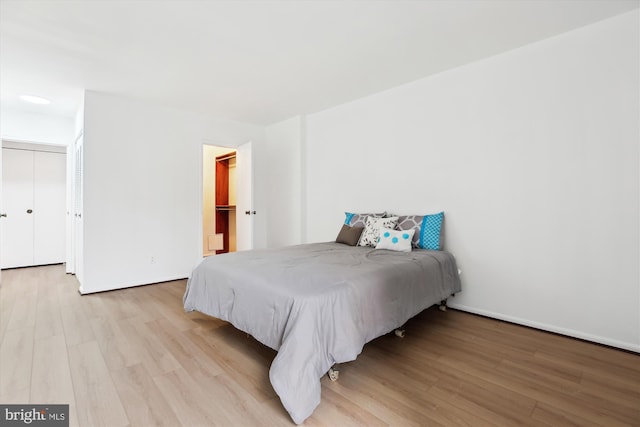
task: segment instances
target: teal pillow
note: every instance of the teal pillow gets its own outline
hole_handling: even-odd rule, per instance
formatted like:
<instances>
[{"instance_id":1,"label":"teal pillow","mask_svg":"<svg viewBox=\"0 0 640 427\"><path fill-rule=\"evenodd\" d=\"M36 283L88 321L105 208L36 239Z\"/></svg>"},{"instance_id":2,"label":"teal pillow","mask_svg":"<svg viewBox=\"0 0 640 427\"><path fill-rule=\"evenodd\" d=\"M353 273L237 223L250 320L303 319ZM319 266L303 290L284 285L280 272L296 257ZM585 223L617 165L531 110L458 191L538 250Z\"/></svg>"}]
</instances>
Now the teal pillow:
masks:
<instances>
[{"instance_id":1,"label":"teal pillow","mask_svg":"<svg viewBox=\"0 0 640 427\"><path fill-rule=\"evenodd\" d=\"M344 224L348 225L352 227L366 227L366 221L368 216L375 217L385 217L386 213L385 212L381 213L360 213L362 214L355 213L345 212L345 220Z\"/></svg>"}]
</instances>

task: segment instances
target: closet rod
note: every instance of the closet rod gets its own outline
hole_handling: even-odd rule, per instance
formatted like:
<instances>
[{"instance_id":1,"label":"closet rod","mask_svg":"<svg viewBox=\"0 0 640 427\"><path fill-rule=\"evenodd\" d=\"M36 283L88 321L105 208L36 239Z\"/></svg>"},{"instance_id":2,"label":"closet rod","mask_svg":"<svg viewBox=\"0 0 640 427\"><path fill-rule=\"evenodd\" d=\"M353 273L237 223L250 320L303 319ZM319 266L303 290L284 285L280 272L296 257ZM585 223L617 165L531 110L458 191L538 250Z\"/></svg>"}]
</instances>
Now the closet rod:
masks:
<instances>
[{"instance_id":1,"label":"closet rod","mask_svg":"<svg viewBox=\"0 0 640 427\"><path fill-rule=\"evenodd\" d=\"M216 157L216 162L225 161L236 157L236 153L234 152L232 153L218 157Z\"/></svg>"}]
</instances>

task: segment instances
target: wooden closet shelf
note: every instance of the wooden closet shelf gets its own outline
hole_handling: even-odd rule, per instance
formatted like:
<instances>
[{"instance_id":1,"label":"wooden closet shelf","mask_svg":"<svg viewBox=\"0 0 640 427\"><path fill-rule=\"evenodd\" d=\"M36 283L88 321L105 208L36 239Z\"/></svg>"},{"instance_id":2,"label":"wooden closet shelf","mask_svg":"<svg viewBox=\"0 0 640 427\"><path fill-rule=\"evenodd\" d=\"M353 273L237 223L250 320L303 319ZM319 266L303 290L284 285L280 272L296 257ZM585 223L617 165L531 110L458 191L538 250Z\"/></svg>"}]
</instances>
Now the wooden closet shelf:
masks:
<instances>
[{"instance_id":1,"label":"wooden closet shelf","mask_svg":"<svg viewBox=\"0 0 640 427\"><path fill-rule=\"evenodd\" d=\"M236 206L234 205L216 205L216 210L236 210Z\"/></svg>"}]
</instances>

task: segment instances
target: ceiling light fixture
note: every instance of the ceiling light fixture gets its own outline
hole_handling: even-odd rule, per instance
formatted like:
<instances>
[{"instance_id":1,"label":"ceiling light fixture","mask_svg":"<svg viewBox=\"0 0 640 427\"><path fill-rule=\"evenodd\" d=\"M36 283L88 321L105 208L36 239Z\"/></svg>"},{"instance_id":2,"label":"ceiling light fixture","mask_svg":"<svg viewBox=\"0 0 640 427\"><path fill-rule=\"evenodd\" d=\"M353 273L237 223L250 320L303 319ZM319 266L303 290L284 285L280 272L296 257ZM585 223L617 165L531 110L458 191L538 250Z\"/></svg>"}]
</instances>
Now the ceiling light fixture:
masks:
<instances>
[{"instance_id":1,"label":"ceiling light fixture","mask_svg":"<svg viewBox=\"0 0 640 427\"><path fill-rule=\"evenodd\" d=\"M45 104L50 104L51 101L47 99L41 97L29 95L21 95L20 98L24 101L36 104L47 105Z\"/></svg>"}]
</instances>

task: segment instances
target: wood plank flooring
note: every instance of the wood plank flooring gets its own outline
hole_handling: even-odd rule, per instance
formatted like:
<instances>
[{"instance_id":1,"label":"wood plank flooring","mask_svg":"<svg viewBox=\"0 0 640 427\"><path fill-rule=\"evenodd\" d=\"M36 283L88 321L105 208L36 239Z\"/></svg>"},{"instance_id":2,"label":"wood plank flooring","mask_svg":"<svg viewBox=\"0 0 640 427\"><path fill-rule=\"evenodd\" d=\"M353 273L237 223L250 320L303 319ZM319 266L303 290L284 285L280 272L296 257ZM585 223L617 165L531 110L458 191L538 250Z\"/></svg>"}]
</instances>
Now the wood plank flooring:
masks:
<instances>
[{"instance_id":1,"label":"wood plank flooring","mask_svg":"<svg viewBox=\"0 0 640 427\"><path fill-rule=\"evenodd\" d=\"M3 271L0 287L0 403L69 403L71 426L293 426L269 382L268 370L276 353L226 323L198 313L183 313L182 304L185 280L83 296L77 294L78 282L60 265ZM305 426L516 426L640 426L640 355L456 311L441 312L434 308L423 312L407 324L405 339L389 334L369 343L356 361L341 365L340 381L333 383L322 377L322 402Z\"/></svg>"}]
</instances>

